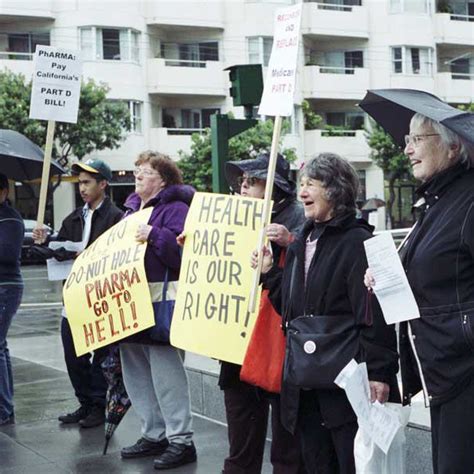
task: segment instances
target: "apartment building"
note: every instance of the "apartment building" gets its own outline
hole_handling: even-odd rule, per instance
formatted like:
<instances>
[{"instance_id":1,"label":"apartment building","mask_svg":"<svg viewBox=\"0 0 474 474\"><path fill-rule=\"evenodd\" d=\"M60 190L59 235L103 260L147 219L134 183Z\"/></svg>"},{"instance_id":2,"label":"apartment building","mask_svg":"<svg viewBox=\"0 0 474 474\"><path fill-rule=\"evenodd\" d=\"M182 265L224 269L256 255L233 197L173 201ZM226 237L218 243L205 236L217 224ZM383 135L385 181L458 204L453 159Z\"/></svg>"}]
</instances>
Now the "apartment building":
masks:
<instances>
[{"instance_id":1,"label":"apartment building","mask_svg":"<svg viewBox=\"0 0 474 474\"><path fill-rule=\"evenodd\" d=\"M177 159L179 150L190 151L191 135L209 126L212 113L233 111L236 117L242 117L242 110L234 109L228 94L229 82L226 67L237 64L260 63L267 67L271 51L274 10L294 0L245 0L173 1L151 0L0 0L0 66L30 77L32 72L31 58L37 43L82 50L84 77L107 83L111 89L110 99L127 101L132 119L132 129L120 149L99 152L114 170L113 197L120 203L131 189L133 162L137 154L144 149L157 149ZM321 151L335 151L351 161L359 172L363 186L361 198L384 197L383 173L372 162L363 129L368 119L356 105L368 89L394 87L422 89L434 93L454 105L474 101L474 1L467 0L305 0L303 6L302 34L294 112L291 121L291 132L285 137L284 145L294 147L301 162ZM55 193L55 227L74 205L75 196L70 185L62 185ZM301 104L306 99L313 110L322 116L324 124L317 130L305 130Z\"/></svg>"}]
</instances>

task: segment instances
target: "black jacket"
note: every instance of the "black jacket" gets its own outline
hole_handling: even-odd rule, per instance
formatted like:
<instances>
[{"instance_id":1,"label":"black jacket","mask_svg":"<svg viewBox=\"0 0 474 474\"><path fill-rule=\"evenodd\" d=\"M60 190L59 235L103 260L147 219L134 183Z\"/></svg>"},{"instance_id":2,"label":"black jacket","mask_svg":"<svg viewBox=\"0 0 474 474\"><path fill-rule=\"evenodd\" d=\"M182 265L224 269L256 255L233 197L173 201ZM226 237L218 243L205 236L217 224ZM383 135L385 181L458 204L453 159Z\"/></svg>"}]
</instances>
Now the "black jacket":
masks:
<instances>
[{"instance_id":1,"label":"black jacket","mask_svg":"<svg viewBox=\"0 0 474 474\"><path fill-rule=\"evenodd\" d=\"M284 225L290 232L294 233L298 231L304 222L304 212L301 203L296 200L296 198L292 197L274 205L272 212L271 222L274 223ZM241 365L226 362L222 362L218 383L221 389L225 389L238 386L240 382L240 373ZM275 263L279 261L282 248L272 242L272 249Z\"/></svg>"},{"instance_id":2,"label":"black jacket","mask_svg":"<svg viewBox=\"0 0 474 474\"><path fill-rule=\"evenodd\" d=\"M421 215L401 252L401 256L409 282L420 310L421 318L410 322L416 350L419 357L431 405L439 404L455 396L471 381L474 374L474 170L466 170L463 165L456 165L437 175L417 190L418 195L426 200ZM409 343L406 322L400 327L400 347L404 402L409 403L412 396L421 390L421 383L413 354Z\"/></svg>"},{"instance_id":3,"label":"black jacket","mask_svg":"<svg viewBox=\"0 0 474 474\"><path fill-rule=\"evenodd\" d=\"M304 315L318 315L333 316L348 315L353 317L353 330L358 333L359 347L358 360L367 362L370 380L388 383L391 387L391 399L395 401L400 400L396 383L396 374L398 370L398 360L395 329L386 325L378 305L374 300L372 315L367 313L366 308L368 293L362 281L367 265L363 242L371 236L372 227L362 220L356 219L352 212L333 219L323 226L308 273L306 289L304 283L305 242L314 225L312 221L307 221L299 237L288 249L284 270L273 267L264 278L264 285L270 289L270 298L276 309L289 320ZM331 428L357 419L343 389L333 389L312 391L319 402L321 413L326 425ZM283 383L281 397L283 423L290 431L294 431L298 415L300 388ZM291 299L289 295L293 264L295 264L295 277Z\"/></svg>"},{"instance_id":4,"label":"black jacket","mask_svg":"<svg viewBox=\"0 0 474 474\"><path fill-rule=\"evenodd\" d=\"M121 220L123 213L120 209L113 204L109 197L105 197L104 201L100 207L94 211L92 218L91 232L87 247L104 232ZM63 221L57 240L62 241L71 240L69 241L78 242L82 241L82 237L84 226L83 207L79 207L66 217Z\"/></svg>"}]
</instances>

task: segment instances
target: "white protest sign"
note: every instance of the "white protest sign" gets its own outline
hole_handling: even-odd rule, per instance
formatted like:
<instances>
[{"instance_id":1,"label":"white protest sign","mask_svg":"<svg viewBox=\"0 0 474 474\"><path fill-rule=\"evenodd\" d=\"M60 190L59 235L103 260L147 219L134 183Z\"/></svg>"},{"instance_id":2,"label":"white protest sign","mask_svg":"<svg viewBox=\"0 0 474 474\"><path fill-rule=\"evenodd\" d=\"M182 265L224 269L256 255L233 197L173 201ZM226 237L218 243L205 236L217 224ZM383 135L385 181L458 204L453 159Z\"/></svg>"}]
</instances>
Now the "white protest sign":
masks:
<instances>
[{"instance_id":1,"label":"white protest sign","mask_svg":"<svg viewBox=\"0 0 474 474\"><path fill-rule=\"evenodd\" d=\"M52 120L60 122L76 123L78 113L81 81L82 63L78 51L67 50L46 46L37 45L34 59L34 68L32 90L29 115L30 119Z\"/></svg>"},{"instance_id":2,"label":"white protest sign","mask_svg":"<svg viewBox=\"0 0 474 474\"><path fill-rule=\"evenodd\" d=\"M293 114L295 84L297 65L297 57L299 45L302 4L298 4L293 6L276 10L274 24L274 30L273 45L259 111L259 115L280 116L289 116Z\"/></svg>"}]
</instances>

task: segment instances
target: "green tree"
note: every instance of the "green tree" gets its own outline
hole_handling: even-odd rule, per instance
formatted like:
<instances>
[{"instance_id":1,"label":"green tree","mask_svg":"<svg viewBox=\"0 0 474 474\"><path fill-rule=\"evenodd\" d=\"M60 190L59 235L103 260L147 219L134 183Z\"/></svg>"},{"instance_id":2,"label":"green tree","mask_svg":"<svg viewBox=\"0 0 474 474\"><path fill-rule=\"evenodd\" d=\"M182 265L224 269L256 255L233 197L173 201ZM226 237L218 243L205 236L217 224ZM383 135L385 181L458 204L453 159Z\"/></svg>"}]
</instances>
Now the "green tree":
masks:
<instances>
[{"instance_id":1,"label":"green tree","mask_svg":"<svg viewBox=\"0 0 474 474\"><path fill-rule=\"evenodd\" d=\"M409 160L404 154L400 147L393 141L392 137L388 134L378 125L372 122L371 130L367 132L367 140L368 144L371 149L371 157L375 164L381 168L384 174L384 178L388 185L389 195L386 204L387 213L391 229L393 226L393 207L395 200L395 186L399 180L411 175L411 168Z\"/></svg>"},{"instance_id":2,"label":"green tree","mask_svg":"<svg viewBox=\"0 0 474 474\"><path fill-rule=\"evenodd\" d=\"M87 154L97 150L118 148L125 137L126 131L130 129L130 115L127 105L120 101L107 100L108 86L104 84L97 84L91 80L81 84L78 120L76 124L58 122L56 126L54 156L66 164L70 161L71 156L81 159ZM43 148L45 142L47 121L29 120L29 107L31 91L31 82L26 82L24 76L15 74L4 70L0 75L0 128L15 130L23 134Z\"/></svg>"},{"instance_id":3,"label":"green tree","mask_svg":"<svg viewBox=\"0 0 474 474\"><path fill-rule=\"evenodd\" d=\"M318 128L321 124L323 120L321 116L314 112L307 100L303 100L301 106L302 104L302 108L304 119L304 130L313 130Z\"/></svg>"},{"instance_id":4,"label":"green tree","mask_svg":"<svg viewBox=\"0 0 474 474\"><path fill-rule=\"evenodd\" d=\"M191 153L179 152L180 159L178 164L182 172L185 183L193 186L200 191L212 191L211 138L210 129L206 129L203 134L193 134L191 138ZM256 123L257 125L229 140L229 160L238 161L251 158L260 152L269 150L271 146L273 130L273 121L267 120ZM288 148L280 151L290 163L296 160L296 154L293 148ZM290 127L289 120L284 120L282 128L282 136L289 131Z\"/></svg>"}]
</instances>

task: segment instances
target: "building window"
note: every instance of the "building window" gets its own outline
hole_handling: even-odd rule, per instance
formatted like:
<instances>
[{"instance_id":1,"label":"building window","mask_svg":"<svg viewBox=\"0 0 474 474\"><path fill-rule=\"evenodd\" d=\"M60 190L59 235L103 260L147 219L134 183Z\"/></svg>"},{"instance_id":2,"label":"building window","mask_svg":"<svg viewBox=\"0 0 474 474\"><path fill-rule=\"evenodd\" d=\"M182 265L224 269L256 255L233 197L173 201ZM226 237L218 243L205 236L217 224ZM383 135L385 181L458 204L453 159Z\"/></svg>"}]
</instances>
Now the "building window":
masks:
<instances>
[{"instance_id":1,"label":"building window","mask_svg":"<svg viewBox=\"0 0 474 474\"><path fill-rule=\"evenodd\" d=\"M131 131L137 133L142 133L142 102L136 101L130 101L128 102L130 113Z\"/></svg>"},{"instance_id":2,"label":"building window","mask_svg":"<svg viewBox=\"0 0 474 474\"><path fill-rule=\"evenodd\" d=\"M28 60L32 59L32 56L36 49L36 45L43 45L50 46L50 33L9 33L9 34L0 34L0 43L6 44L6 52L0 56L1 59L9 59Z\"/></svg>"},{"instance_id":3,"label":"building window","mask_svg":"<svg viewBox=\"0 0 474 474\"><path fill-rule=\"evenodd\" d=\"M191 43L161 43L161 57L166 59L166 65L169 66L192 67L206 67L206 61L219 61L219 50L217 41L205 41L207 42Z\"/></svg>"},{"instance_id":4,"label":"building window","mask_svg":"<svg viewBox=\"0 0 474 474\"><path fill-rule=\"evenodd\" d=\"M411 13L426 14L430 12L430 0L390 0L390 13Z\"/></svg>"},{"instance_id":5,"label":"building window","mask_svg":"<svg viewBox=\"0 0 474 474\"><path fill-rule=\"evenodd\" d=\"M360 130L364 128L364 113L360 112L326 112L326 124L331 126L338 127L342 127L348 130Z\"/></svg>"},{"instance_id":6,"label":"building window","mask_svg":"<svg viewBox=\"0 0 474 474\"><path fill-rule=\"evenodd\" d=\"M424 48L401 46L403 47L392 47L392 69L393 73L398 74L421 75L428 76L432 75L432 48Z\"/></svg>"},{"instance_id":7,"label":"building window","mask_svg":"<svg viewBox=\"0 0 474 474\"><path fill-rule=\"evenodd\" d=\"M364 68L363 51L359 50L355 50L353 51L331 51L323 53L323 64L320 68L320 73L339 74L354 74L356 68ZM314 54L312 51L310 54Z\"/></svg>"},{"instance_id":8,"label":"building window","mask_svg":"<svg viewBox=\"0 0 474 474\"><path fill-rule=\"evenodd\" d=\"M139 32L128 28L111 28L85 27L80 29L80 42L83 58L87 60L117 60L139 62Z\"/></svg>"},{"instance_id":9,"label":"building window","mask_svg":"<svg viewBox=\"0 0 474 474\"><path fill-rule=\"evenodd\" d=\"M359 179L359 189L358 196L357 200L362 202L366 200L366 170L357 170L357 172Z\"/></svg>"},{"instance_id":10,"label":"building window","mask_svg":"<svg viewBox=\"0 0 474 474\"><path fill-rule=\"evenodd\" d=\"M187 134L205 128L210 128L211 124L211 115L221 113L219 108L186 109L176 108L164 108L162 112L162 127L174 130L175 134ZM179 131L183 128L183 132Z\"/></svg>"},{"instance_id":11,"label":"building window","mask_svg":"<svg viewBox=\"0 0 474 474\"><path fill-rule=\"evenodd\" d=\"M273 44L273 37L247 37L249 63L254 64L261 64L265 67L268 66L269 61Z\"/></svg>"}]
</instances>

